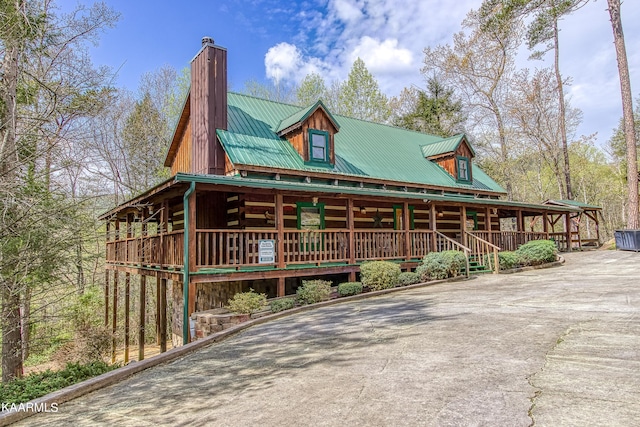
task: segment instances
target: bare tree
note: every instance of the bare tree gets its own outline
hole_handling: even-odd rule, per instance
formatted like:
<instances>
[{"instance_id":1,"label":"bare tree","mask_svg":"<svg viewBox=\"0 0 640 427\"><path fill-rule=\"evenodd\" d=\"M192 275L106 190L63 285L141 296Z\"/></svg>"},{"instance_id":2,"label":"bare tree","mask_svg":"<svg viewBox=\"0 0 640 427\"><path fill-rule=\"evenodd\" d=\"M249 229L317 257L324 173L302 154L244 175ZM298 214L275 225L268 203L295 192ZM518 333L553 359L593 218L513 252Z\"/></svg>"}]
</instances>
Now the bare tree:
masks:
<instances>
[{"instance_id":1,"label":"bare tree","mask_svg":"<svg viewBox=\"0 0 640 427\"><path fill-rule=\"evenodd\" d=\"M484 148L495 157L499 166L498 177L505 185L509 198L512 199L512 180L510 163L508 118L505 104L509 86L509 80L514 71L514 61L520 41L520 31L516 22L502 22L483 28L477 12L471 11L463 23L463 27L470 33L461 32L454 35L453 46L442 46L424 49L425 57L422 72L427 75L436 75L443 84L454 89L467 110L468 125L475 129L477 138L484 139Z\"/></svg>"},{"instance_id":2,"label":"bare tree","mask_svg":"<svg viewBox=\"0 0 640 427\"><path fill-rule=\"evenodd\" d=\"M626 50L622 25L620 7L620 0L608 0L609 12L612 26L620 79L624 126L624 132L626 141L628 198L627 228L632 229L640 229L638 195L638 184L639 178L637 160L637 144L633 111L632 96Z\"/></svg>"}]
</instances>

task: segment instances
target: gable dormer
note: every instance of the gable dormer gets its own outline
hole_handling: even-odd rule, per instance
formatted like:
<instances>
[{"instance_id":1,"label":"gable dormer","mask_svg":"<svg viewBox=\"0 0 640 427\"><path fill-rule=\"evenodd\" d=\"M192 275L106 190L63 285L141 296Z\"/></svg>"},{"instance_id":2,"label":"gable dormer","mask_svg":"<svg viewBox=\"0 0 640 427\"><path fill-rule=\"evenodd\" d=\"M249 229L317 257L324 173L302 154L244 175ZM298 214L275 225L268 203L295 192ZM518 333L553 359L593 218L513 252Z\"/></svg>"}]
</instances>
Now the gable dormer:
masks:
<instances>
[{"instance_id":1,"label":"gable dormer","mask_svg":"<svg viewBox=\"0 0 640 427\"><path fill-rule=\"evenodd\" d=\"M296 150L306 163L319 166L331 166L335 164L334 136L339 130L339 126L324 104L320 100L311 106L302 109L281 121L276 130L279 137L285 138Z\"/></svg>"},{"instance_id":2,"label":"gable dormer","mask_svg":"<svg viewBox=\"0 0 640 427\"><path fill-rule=\"evenodd\" d=\"M472 160L475 156L475 152L466 139L465 135L461 134L430 144L421 146L422 152L425 158L438 164L454 178L457 182L471 184L473 180L472 173Z\"/></svg>"}]
</instances>

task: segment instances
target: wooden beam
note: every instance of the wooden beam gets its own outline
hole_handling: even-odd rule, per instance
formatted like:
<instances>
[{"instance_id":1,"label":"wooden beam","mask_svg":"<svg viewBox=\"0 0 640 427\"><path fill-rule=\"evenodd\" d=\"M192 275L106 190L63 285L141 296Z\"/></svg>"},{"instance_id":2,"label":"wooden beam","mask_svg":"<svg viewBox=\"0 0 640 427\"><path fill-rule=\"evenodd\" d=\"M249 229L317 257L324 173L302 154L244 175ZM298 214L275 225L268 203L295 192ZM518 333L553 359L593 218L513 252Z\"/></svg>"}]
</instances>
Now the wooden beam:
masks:
<instances>
[{"instance_id":1,"label":"wooden beam","mask_svg":"<svg viewBox=\"0 0 640 427\"><path fill-rule=\"evenodd\" d=\"M129 361L129 342L130 334L129 336L130 328L130 274L126 272L125 277L125 306L124 343L124 364L126 365Z\"/></svg>"},{"instance_id":2,"label":"wooden beam","mask_svg":"<svg viewBox=\"0 0 640 427\"><path fill-rule=\"evenodd\" d=\"M113 291L112 322L112 330L111 361L112 365L116 360L116 342L117 320L117 299L118 277L118 272L115 272L114 276L113 287Z\"/></svg>"},{"instance_id":3,"label":"wooden beam","mask_svg":"<svg viewBox=\"0 0 640 427\"><path fill-rule=\"evenodd\" d=\"M305 277L311 274L316 275L325 275L347 273L354 271L359 271L359 266L345 264L341 266L324 267L320 266L312 269L307 268L279 270L270 270L250 272L241 272L214 274L199 274L192 277L192 283L216 283L232 281L251 280L276 279L280 277Z\"/></svg>"},{"instance_id":4,"label":"wooden beam","mask_svg":"<svg viewBox=\"0 0 640 427\"><path fill-rule=\"evenodd\" d=\"M139 298L140 306L139 318L138 353L138 361L144 360L145 335L146 317L146 276L141 274L140 279L140 294Z\"/></svg>"},{"instance_id":5,"label":"wooden beam","mask_svg":"<svg viewBox=\"0 0 640 427\"><path fill-rule=\"evenodd\" d=\"M349 253L349 264L355 264L355 237L354 214L354 198L347 198L346 211L347 227L349 231L349 245L348 249ZM355 273L353 273L353 280L351 280L351 274L349 281L355 281Z\"/></svg>"},{"instance_id":6,"label":"wooden beam","mask_svg":"<svg viewBox=\"0 0 640 427\"><path fill-rule=\"evenodd\" d=\"M411 249L410 234L410 219L409 204L406 200L403 204L403 219L404 239L404 243L405 258L408 262L411 258L410 247Z\"/></svg>"},{"instance_id":7,"label":"wooden beam","mask_svg":"<svg viewBox=\"0 0 640 427\"><path fill-rule=\"evenodd\" d=\"M543 212L543 231L546 233L548 233L548 229L549 221L548 214L545 212Z\"/></svg>"},{"instance_id":8,"label":"wooden beam","mask_svg":"<svg viewBox=\"0 0 640 427\"><path fill-rule=\"evenodd\" d=\"M281 297L285 296L286 292L286 281L285 277L281 276L279 278L278 276L277 293L277 297Z\"/></svg>"},{"instance_id":9,"label":"wooden beam","mask_svg":"<svg viewBox=\"0 0 640 427\"><path fill-rule=\"evenodd\" d=\"M161 278L156 277L156 345L160 345L161 327L161 312L162 308L161 301Z\"/></svg>"},{"instance_id":10,"label":"wooden beam","mask_svg":"<svg viewBox=\"0 0 640 427\"><path fill-rule=\"evenodd\" d=\"M466 247L468 247L467 236L467 222L466 207L462 206L460 209L461 232L461 243Z\"/></svg>"},{"instance_id":11,"label":"wooden beam","mask_svg":"<svg viewBox=\"0 0 640 427\"><path fill-rule=\"evenodd\" d=\"M277 251L276 255L277 259L277 266L282 269L286 268L285 257L285 248L284 225L284 219L283 196L281 193L276 193L275 198L275 217L276 224L275 224L277 231ZM284 294L282 295L278 294L278 296L284 296Z\"/></svg>"},{"instance_id":12,"label":"wooden beam","mask_svg":"<svg viewBox=\"0 0 640 427\"><path fill-rule=\"evenodd\" d=\"M160 310L160 352L162 353L167 351L167 338L166 334L167 324L167 303L166 299L167 279L160 279L160 297L159 295L161 309Z\"/></svg>"},{"instance_id":13,"label":"wooden beam","mask_svg":"<svg viewBox=\"0 0 640 427\"><path fill-rule=\"evenodd\" d=\"M485 229L487 232L487 241L488 241L493 244L492 222L491 213L492 208L490 207L486 207L485 210Z\"/></svg>"},{"instance_id":14,"label":"wooden beam","mask_svg":"<svg viewBox=\"0 0 640 427\"><path fill-rule=\"evenodd\" d=\"M572 251L572 246L571 225L571 220L570 215L571 214L567 213L563 216L565 216L565 226L567 242L567 251L570 252Z\"/></svg>"},{"instance_id":15,"label":"wooden beam","mask_svg":"<svg viewBox=\"0 0 640 427\"><path fill-rule=\"evenodd\" d=\"M437 212L435 203L431 202L429 217L429 222L430 228L432 232L431 249L432 252L436 252L437 250L436 234L435 233L437 230Z\"/></svg>"},{"instance_id":16,"label":"wooden beam","mask_svg":"<svg viewBox=\"0 0 640 427\"><path fill-rule=\"evenodd\" d=\"M109 291L110 291L109 287L110 273L108 269L105 269L105 277L104 298L104 302L105 306L104 311L104 321L105 327L108 327L109 323Z\"/></svg>"},{"instance_id":17,"label":"wooden beam","mask_svg":"<svg viewBox=\"0 0 640 427\"><path fill-rule=\"evenodd\" d=\"M519 208L517 211L516 209L517 223L517 231L521 231L519 232L525 231L524 228L524 224L522 212Z\"/></svg>"}]
</instances>

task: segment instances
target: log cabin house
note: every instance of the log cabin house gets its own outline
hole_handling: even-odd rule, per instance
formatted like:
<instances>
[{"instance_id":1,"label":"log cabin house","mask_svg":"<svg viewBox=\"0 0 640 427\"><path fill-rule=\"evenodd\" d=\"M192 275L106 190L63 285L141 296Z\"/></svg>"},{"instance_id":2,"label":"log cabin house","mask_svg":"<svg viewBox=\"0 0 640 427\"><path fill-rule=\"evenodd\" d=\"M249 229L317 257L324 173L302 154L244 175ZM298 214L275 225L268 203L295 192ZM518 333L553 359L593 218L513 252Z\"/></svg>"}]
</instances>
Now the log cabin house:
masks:
<instances>
[{"instance_id":1,"label":"log cabin house","mask_svg":"<svg viewBox=\"0 0 640 427\"><path fill-rule=\"evenodd\" d=\"M142 308L147 278L154 278L159 296L157 307L159 330L167 330L167 283L173 304L172 325L174 345L192 340L188 320L192 313L222 306L234 293L252 288L273 298L294 293L302 278L327 277L342 281L355 280L361 263L370 260L389 260L399 263L403 269L413 269L428 252L454 249L463 251L471 261L470 268L497 269L497 265L482 266L484 260L499 250L512 250L532 239L554 239L561 250L571 250L571 215L581 214L581 207L562 203L532 204L504 200L505 191L474 162L475 152L465 135L443 138L333 114L321 100L302 108L227 91L227 51L204 37L202 47L191 63L191 86L169 148L165 163L173 177L100 216L106 223L106 255L105 322L111 317L115 333L119 282L125 277L125 344L127 348L130 275L139 275ZM160 345L166 347L166 334L160 334ZM534 228L532 218L541 219ZM144 312L139 319L144 327Z\"/></svg>"}]
</instances>

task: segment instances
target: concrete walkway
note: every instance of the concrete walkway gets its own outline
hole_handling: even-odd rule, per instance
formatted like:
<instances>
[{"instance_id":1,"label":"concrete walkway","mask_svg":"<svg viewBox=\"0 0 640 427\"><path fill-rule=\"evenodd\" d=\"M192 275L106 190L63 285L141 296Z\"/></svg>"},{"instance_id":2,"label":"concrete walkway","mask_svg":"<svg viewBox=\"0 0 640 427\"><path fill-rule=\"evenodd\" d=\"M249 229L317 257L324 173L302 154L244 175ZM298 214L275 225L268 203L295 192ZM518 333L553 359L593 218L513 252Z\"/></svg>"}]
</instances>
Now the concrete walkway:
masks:
<instances>
[{"instance_id":1,"label":"concrete walkway","mask_svg":"<svg viewBox=\"0 0 640 427\"><path fill-rule=\"evenodd\" d=\"M24 420L21 425L216 426L481 426L616 426L638 425L640 410L640 253L600 251L566 255L566 266L506 275L485 275L469 281L442 284L324 308L259 325L177 361L142 372L122 382L61 405L58 412L42 414Z\"/></svg>"}]
</instances>

